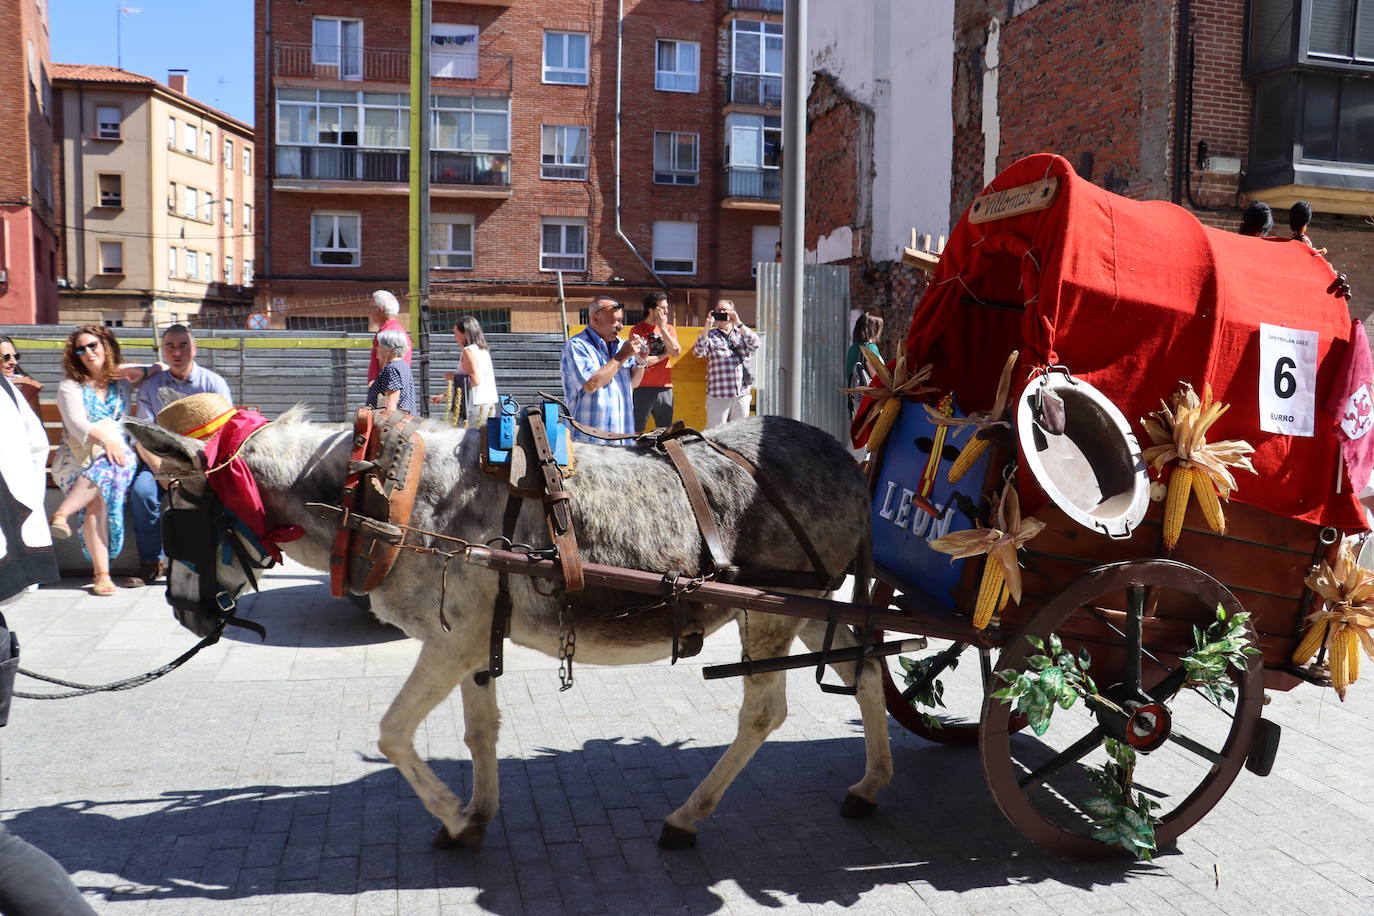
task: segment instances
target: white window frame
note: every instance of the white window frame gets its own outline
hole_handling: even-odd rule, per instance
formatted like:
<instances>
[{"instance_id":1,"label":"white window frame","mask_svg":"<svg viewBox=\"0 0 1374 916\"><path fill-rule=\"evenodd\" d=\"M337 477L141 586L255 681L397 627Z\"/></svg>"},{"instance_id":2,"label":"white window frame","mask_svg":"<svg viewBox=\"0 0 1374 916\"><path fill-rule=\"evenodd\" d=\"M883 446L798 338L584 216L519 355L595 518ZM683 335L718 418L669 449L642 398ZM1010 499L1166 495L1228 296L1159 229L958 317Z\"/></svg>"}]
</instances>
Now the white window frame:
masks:
<instances>
[{"instance_id":1,"label":"white window frame","mask_svg":"<svg viewBox=\"0 0 1374 916\"><path fill-rule=\"evenodd\" d=\"M210 191L204 190L201 197L202 202L201 219L206 222L213 222L213 199Z\"/></svg>"},{"instance_id":2,"label":"white window frame","mask_svg":"<svg viewBox=\"0 0 1374 916\"><path fill-rule=\"evenodd\" d=\"M244 203L243 227L245 232L251 232L253 228L252 216L253 208L251 203Z\"/></svg>"},{"instance_id":3,"label":"white window frame","mask_svg":"<svg viewBox=\"0 0 1374 916\"><path fill-rule=\"evenodd\" d=\"M251 175L251 171L252 151L250 145L244 144L242 151L242 167L244 175Z\"/></svg>"},{"instance_id":4,"label":"white window frame","mask_svg":"<svg viewBox=\"0 0 1374 916\"><path fill-rule=\"evenodd\" d=\"M590 36L586 33L547 30L543 33L542 52L542 82L547 84L570 85L588 85L590 64ZM566 66L571 39L578 39L582 44L583 58L586 64L582 68ZM559 38L560 53L562 64L556 66L549 63L549 40L552 36Z\"/></svg>"},{"instance_id":5,"label":"white window frame","mask_svg":"<svg viewBox=\"0 0 1374 916\"><path fill-rule=\"evenodd\" d=\"M187 122L183 127L183 139L182 150L189 155L195 155L197 149L198 135L198 130L196 126Z\"/></svg>"},{"instance_id":6,"label":"white window frame","mask_svg":"<svg viewBox=\"0 0 1374 916\"><path fill-rule=\"evenodd\" d=\"M187 279L194 280L198 278L199 274L199 259L198 252L190 248L186 249L185 273Z\"/></svg>"},{"instance_id":7,"label":"white window frame","mask_svg":"<svg viewBox=\"0 0 1374 916\"><path fill-rule=\"evenodd\" d=\"M253 260L249 259L245 259L242 265L242 286L252 286L254 278L253 275Z\"/></svg>"},{"instance_id":8,"label":"white window frame","mask_svg":"<svg viewBox=\"0 0 1374 916\"><path fill-rule=\"evenodd\" d=\"M493 99L480 96L436 94L431 99L431 151L440 151L509 154L511 149L511 107L509 99ZM494 115L499 113L504 116L506 129L498 148L480 148L474 141L465 146L461 142L453 146L443 145L439 140L441 114L451 114L459 117L458 136L460 142L464 131L462 120L466 118L466 132L471 139L476 137L475 123L477 115ZM505 109L476 107L479 100L505 102ZM461 104L465 99L467 104Z\"/></svg>"},{"instance_id":9,"label":"white window frame","mask_svg":"<svg viewBox=\"0 0 1374 916\"><path fill-rule=\"evenodd\" d=\"M540 235L540 270L544 272L552 272L560 270L572 273L585 273L587 269L587 220L583 218L563 217L546 217L541 220ZM568 239L567 229L573 227L581 229L582 252L569 252L567 243ZM547 250L544 245L545 229L554 226L560 227L558 250ZM581 259L581 266L545 266L551 258Z\"/></svg>"},{"instance_id":10,"label":"white window frame","mask_svg":"<svg viewBox=\"0 0 1374 916\"><path fill-rule=\"evenodd\" d=\"M213 255L209 252L201 252L201 281L208 284L213 281Z\"/></svg>"},{"instance_id":11,"label":"white window frame","mask_svg":"<svg viewBox=\"0 0 1374 916\"><path fill-rule=\"evenodd\" d=\"M700 46L698 42L674 39L657 39L655 46L655 89L659 91L687 93L695 93L699 91L700 79ZM673 69L659 69L660 53L667 44L673 46ZM689 76L691 81L691 88L680 88L676 83ZM690 51L690 69L684 69L684 51Z\"/></svg>"},{"instance_id":12,"label":"white window frame","mask_svg":"<svg viewBox=\"0 0 1374 916\"><path fill-rule=\"evenodd\" d=\"M749 75L782 77L781 58L783 38L781 31L773 32L768 27L772 25L782 26L773 23L751 20L736 20L732 23L731 40L731 55L730 60L731 72ZM759 70L745 70L739 64L739 46L742 39L755 42L758 46ZM776 38L779 50L780 69L776 72L767 69L767 48L770 38Z\"/></svg>"},{"instance_id":13,"label":"white window frame","mask_svg":"<svg viewBox=\"0 0 1374 916\"><path fill-rule=\"evenodd\" d=\"M654 183L679 186L696 186L699 182L700 154L700 134L693 132L665 131L654 131L653 159ZM690 169L683 169L677 161L680 140L683 136L691 138L692 162ZM659 137L667 137L669 146L669 161L666 167L659 161Z\"/></svg>"},{"instance_id":14,"label":"white window frame","mask_svg":"<svg viewBox=\"0 0 1374 916\"><path fill-rule=\"evenodd\" d=\"M224 257L223 270L223 281L225 285L233 285L234 281L234 260L232 256L227 255Z\"/></svg>"},{"instance_id":15,"label":"white window frame","mask_svg":"<svg viewBox=\"0 0 1374 916\"><path fill-rule=\"evenodd\" d=\"M104 140L122 140L122 109L120 105L104 104L96 104L95 109L95 131L94 138ZM113 112L116 117L111 121L108 116L108 112Z\"/></svg>"},{"instance_id":16,"label":"white window frame","mask_svg":"<svg viewBox=\"0 0 1374 916\"><path fill-rule=\"evenodd\" d=\"M475 231L473 215L468 214L431 214L431 236L429 266L429 270L470 270L474 268ZM453 226L465 226L468 230L467 249L453 246ZM465 258L467 263L450 263L455 260L460 262Z\"/></svg>"},{"instance_id":17,"label":"white window frame","mask_svg":"<svg viewBox=\"0 0 1374 916\"><path fill-rule=\"evenodd\" d=\"M312 65L337 66L337 77L342 80L361 80L363 76L364 35L363 20L351 17L315 16L312 20L311 47ZM344 23L355 24L357 29L357 48L352 50L344 45ZM334 40L332 44L322 44L317 41L320 25L333 26ZM356 59L350 55L356 53Z\"/></svg>"},{"instance_id":18,"label":"white window frame","mask_svg":"<svg viewBox=\"0 0 1374 916\"><path fill-rule=\"evenodd\" d=\"M178 134L178 121L174 116L168 116L168 126L167 147L174 150L177 146Z\"/></svg>"},{"instance_id":19,"label":"white window frame","mask_svg":"<svg viewBox=\"0 0 1374 916\"><path fill-rule=\"evenodd\" d=\"M735 112L726 116L725 133L725 141L727 145L726 167L753 168L763 170L778 170L780 165L764 163L764 137L771 132L778 134L777 142L781 142L780 118L773 116ZM741 146L746 146L754 160L750 161L738 156ZM734 140L744 137L746 133L752 135L747 144L738 144ZM779 122L775 125L767 123L770 121Z\"/></svg>"},{"instance_id":20,"label":"white window frame","mask_svg":"<svg viewBox=\"0 0 1374 916\"><path fill-rule=\"evenodd\" d=\"M226 226L233 227L234 223L234 200L231 198L226 198L223 203L224 222Z\"/></svg>"},{"instance_id":21,"label":"white window frame","mask_svg":"<svg viewBox=\"0 0 1374 916\"><path fill-rule=\"evenodd\" d=\"M310 229L311 265L319 267L361 267L361 213L357 211L341 211L325 210L311 212ZM333 221L334 231L337 236L338 220L350 218L356 220L357 241L356 248L343 248L339 247L315 248L316 221L320 219L329 219ZM352 263L345 264L325 262L319 259L322 252L349 252L353 257Z\"/></svg>"},{"instance_id":22,"label":"white window frame","mask_svg":"<svg viewBox=\"0 0 1374 916\"><path fill-rule=\"evenodd\" d=\"M104 172L97 172L96 177L97 193L98 197L97 206L106 208L117 209L123 209L122 196L123 185L122 178L122 173ZM104 190L101 186L102 178L114 178L117 183L116 196L111 200L107 200Z\"/></svg>"},{"instance_id":23,"label":"white window frame","mask_svg":"<svg viewBox=\"0 0 1374 916\"><path fill-rule=\"evenodd\" d=\"M226 171L232 171L233 167L234 153L234 145L231 138L223 138L222 151L223 166Z\"/></svg>"},{"instance_id":24,"label":"white window frame","mask_svg":"<svg viewBox=\"0 0 1374 916\"><path fill-rule=\"evenodd\" d=\"M479 29L476 25L448 23L431 23L431 77L445 79L478 79L480 66L478 49Z\"/></svg>"},{"instance_id":25,"label":"white window frame","mask_svg":"<svg viewBox=\"0 0 1374 916\"><path fill-rule=\"evenodd\" d=\"M178 274L177 266L179 257L179 249L174 246L169 246L168 251L168 278L176 278Z\"/></svg>"},{"instance_id":26,"label":"white window frame","mask_svg":"<svg viewBox=\"0 0 1374 916\"><path fill-rule=\"evenodd\" d=\"M693 275L697 272L698 226L696 222L674 221L654 221L652 228L652 244L651 253L654 272L660 274ZM691 259L675 256L686 253L687 235L690 235L690 243ZM682 245L682 250L677 250L678 245Z\"/></svg>"},{"instance_id":27,"label":"white window frame","mask_svg":"<svg viewBox=\"0 0 1374 916\"><path fill-rule=\"evenodd\" d=\"M202 139L201 148L202 158L208 161L213 161L213 133L208 129L202 130Z\"/></svg>"},{"instance_id":28,"label":"white window frame","mask_svg":"<svg viewBox=\"0 0 1374 916\"><path fill-rule=\"evenodd\" d=\"M198 218L198 193L197 189L187 186L182 186L181 215L185 218L195 219Z\"/></svg>"},{"instance_id":29,"label":"white window frame","mask_svg":"<svg viewBox=\"0 0 1374 916\"><path fill-rule=\"evenodd\" d=\"M176 182L169 182L169 192L167 202L167 209L169 213L176 214L179 203L178 186Z\"/></svg>"},{"instance_id":30,"label":"white window frame","mask_svg":"<svg viewBox=\"0 0 1374 916\"><path fill-rule=\"evenodd\" d=\"M757 266L759 262L776 262L777 246L780 240L780 225L759 224L751 227L751 276L757 276ZM760 241L761 231L766 231L768 237L764 240L767 245L767 252L762 251Z\"/></svg>"},{"instance_id":31,"label":"white window frame","mask_svg":"<svg viewBox=\"0 0 1374 916\"><path fill-rule=\"evenodd\" d=\"M124 275L124 266L123 262L124 246L122 241L98 240L98 247L100 275ZM114 257L110 258L110 253L114 253Z\"/></svg>"},{"instance_id":32,"label":"white window frame","mask_svg":"<svg viewBox=\"0 0 1374 916\"><path fill-rule=\"evenodd\" d=\"M545 124L541 128L541 177L548 180L587 181L590 137L586 126ZM579 160L575 152L579 136L584 153Z\"/></svg>"}]
</instances>

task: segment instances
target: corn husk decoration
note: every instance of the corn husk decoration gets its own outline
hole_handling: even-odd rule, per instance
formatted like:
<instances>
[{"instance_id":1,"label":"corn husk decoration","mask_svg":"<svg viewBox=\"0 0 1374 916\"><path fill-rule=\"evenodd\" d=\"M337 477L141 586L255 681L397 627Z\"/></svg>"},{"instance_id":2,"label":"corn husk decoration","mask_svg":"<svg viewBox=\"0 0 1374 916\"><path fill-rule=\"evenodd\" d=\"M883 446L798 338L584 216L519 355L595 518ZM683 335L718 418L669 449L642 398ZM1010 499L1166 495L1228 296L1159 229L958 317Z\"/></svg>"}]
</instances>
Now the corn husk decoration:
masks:
<instances>
[{"instance_id":1,"label":"corn husk decoration","mask_svg":"<svg viewBox=\"0 0 1374 916\"><path fill-rule=\"evenodd\" d=\"M1229 405L1214 401L1210 384L1205 384L1201 401L1190 384L1183 383L1169 401L1141 421L1154 445L1143 452L1144 460L1159 473L1167 463L1176 462L1170 478L1165 504L1164 546L1171 551L1178 542L1190 493L1196 496L1212 531L1225 533L1226 525L1219 498L1226 498L1237 487L1232 468L1255 472L1248 456L1255 450L1244 440L1225 440L1209 444L1206 433L1229 409Z\"/></svg>"},{"instance_id":2,"label":"corn husk decoration","mask_svg":"<svg viewBox=\"0 0 1374 916\"><path fill-rule=\"evenodd\" d=\"M903 398L915 398L938 390L925 384L934 366L927 364L909 375L905 354L898 357L891 370L869 348L860 348L874 375L881 384L841 389L846 393L866 396L875 400L866 413L855 440L865 442L868 452L877 453L900 412Z\"/></svg>"},{"instance_id":3,"label":"corn husk decoration","mask_svg":"<svg viewBox=\"0 0 1374 916\"><path fill-rule=\"evenodd\" d=\"M1374 572L1359 565L1352 544L1341 545L1334 566L1323 560L1317 570L1306 578L1306 583L1324 602L1308 619L1310 624L1292 658L1294 665L1305 665L1323 645L1327 651L1327 664L1332 685L1343 702L1349 684L1359 679L1360 649L1374 660L1374 637L1370 634L1374 625Z\"/></svg>"},{"instance_id":4,"label":"corn husk decoration","mask_svg":"<svg viewBox=\"0 0 1374 916\"><path fill-rule=\"evenodd\" d=\"M973 617L973 626L980 631L988 625L994 612L1005 606L1008 595L1019 603L1022 595L1022 580L1016 550L1042 531L1046 524L1034 518L1022 520L1017 492L1009 480L1003 490L994 514L995 527L974 529L948 534L930 542L931 549L951 555L952 560L987 554Z\"/></svg>"},{"instance_id":5,"label":"corn husk decoration","mask_svg":"<svg viewBox=\"0 0 1374 916\"><path fill-rule=\"evenodd\" d=\"M998 426L1010 428L1010 423L1004 418L1007 410L1012 372L1020 351L1012 351L1005 363L999 382L993 407L986 411L974 411L964 417L952 417L944 415L927 405L926 409L935 425L963 429L971 429L972 433L961 449L947 476L948 482L955 483L961 479L989 447L989 440L978 435L983 430Z\"/></svg>"}]
</instances>

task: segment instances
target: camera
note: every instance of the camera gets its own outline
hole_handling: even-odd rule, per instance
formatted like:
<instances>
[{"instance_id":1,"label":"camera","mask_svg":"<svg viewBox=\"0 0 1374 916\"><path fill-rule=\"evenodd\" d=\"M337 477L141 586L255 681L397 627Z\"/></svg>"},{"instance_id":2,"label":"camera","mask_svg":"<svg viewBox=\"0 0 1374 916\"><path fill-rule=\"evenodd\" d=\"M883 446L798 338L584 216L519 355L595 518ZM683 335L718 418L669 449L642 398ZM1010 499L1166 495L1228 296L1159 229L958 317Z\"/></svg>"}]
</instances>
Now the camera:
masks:
<instances>
[{"instance_id":1,"label":"camera","mask_svg":"<svg viewBox=\"0 0 1374 916\"><path fill-rule=\"evenodd\" d=\"M655 335L648 339L648 355L653 356L658 356L663 355L666 351L666 345L661 336Z\"/></svg>"},{"instance_id":2,"label":"camera","mask_svg":"<svg viewBox=\"0 0 1374 916\"><path fill-rule=\"evenodd\" d=\"M723 310L718 310L711 313L713 318L718 321L728 321L730 316L728 312Z\"/></svg>"}]
</instances>

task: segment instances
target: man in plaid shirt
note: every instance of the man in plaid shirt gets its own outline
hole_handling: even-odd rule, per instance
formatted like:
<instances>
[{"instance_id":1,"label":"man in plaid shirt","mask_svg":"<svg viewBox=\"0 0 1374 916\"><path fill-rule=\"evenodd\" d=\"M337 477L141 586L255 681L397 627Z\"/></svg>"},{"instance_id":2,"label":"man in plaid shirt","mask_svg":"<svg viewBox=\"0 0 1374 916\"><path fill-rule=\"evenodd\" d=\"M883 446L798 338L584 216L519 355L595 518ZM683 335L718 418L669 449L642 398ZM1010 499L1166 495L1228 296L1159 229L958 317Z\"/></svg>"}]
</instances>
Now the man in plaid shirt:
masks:
<instances>
[{"instance_id":1,"label":"man in plaid shirt","mask_svg":"<svg viewBox=\"0 0 1374 916\"><path fill-rule=\"evenodd\" d=\"M708 359L706 409L708 429L749 415L751 390L753 386L752 359L760 344L758 335L740 321L733 302L722 299L712 313L713 325L698 337L693 347L694 356Z\"/></svg>"},{"instance_id":2,"label":"man in plaid shirt","mask_svg":"<svg viewBox=\"0 0 1374 916\"><path fill-rule=\"evenodd\" d=\"M632 389L640 382L644 369L640 354L644 346L643 339L632 335L622 344L617 337L623 327L624 307L609 296L597 296L590 303L587 327L564 344L561 362L565 398L574 420L615 433L634 433ZM595 444L628 445L630 440L606 441L572 430L572 439Z\"/></svg>"}]
</instances>

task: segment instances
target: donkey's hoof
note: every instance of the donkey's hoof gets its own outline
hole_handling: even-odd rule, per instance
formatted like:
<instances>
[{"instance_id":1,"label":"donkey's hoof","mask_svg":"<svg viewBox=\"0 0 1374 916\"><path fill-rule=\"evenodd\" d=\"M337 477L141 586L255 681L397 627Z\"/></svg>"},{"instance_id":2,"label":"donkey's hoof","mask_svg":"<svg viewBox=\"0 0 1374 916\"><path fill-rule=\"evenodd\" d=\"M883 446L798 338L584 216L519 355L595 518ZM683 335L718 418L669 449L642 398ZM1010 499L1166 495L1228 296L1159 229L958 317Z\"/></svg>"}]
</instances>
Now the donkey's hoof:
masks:
<instances>
[{"instance_id":1,"label":"donkey's hoof","mask_svg":"<svg viewBox=\"0 0 1374 916\"><path fill-rule=\"evenodd\" d=\"M665 850L678 851L694 848L696 841L696 833L664 823L658 842L659 847Z\"/></svg>"},{"instance_id":2,"label":"donkey's hoof","mask_svg":"<svg viewBox=\"0 0 1374 916\"><path fill-rule=\"evenodd\" d=\"M452 836L442 824L431 842L432 849L455 849L459 848L474 849L481 847L484 836L484 829L479 826L470 826L460 831L457 836Z\"/></svg>"},{"instance_id":3,"label":"donkey's hoof","mask_svg":"<svg viewBox=\"0 0 1374 916\"><path fill-rule=\"evenodd\" d=\"M876 810L876 803L863 798L851 792L847 794L840 808L841 816L850 819L860 819L870 817Z\"/></svg>"}]
</instances>

